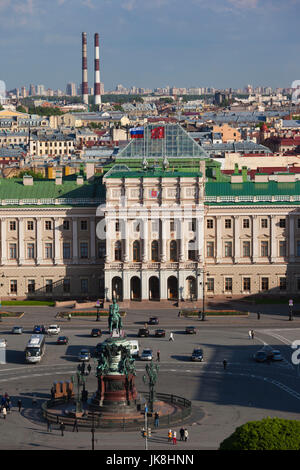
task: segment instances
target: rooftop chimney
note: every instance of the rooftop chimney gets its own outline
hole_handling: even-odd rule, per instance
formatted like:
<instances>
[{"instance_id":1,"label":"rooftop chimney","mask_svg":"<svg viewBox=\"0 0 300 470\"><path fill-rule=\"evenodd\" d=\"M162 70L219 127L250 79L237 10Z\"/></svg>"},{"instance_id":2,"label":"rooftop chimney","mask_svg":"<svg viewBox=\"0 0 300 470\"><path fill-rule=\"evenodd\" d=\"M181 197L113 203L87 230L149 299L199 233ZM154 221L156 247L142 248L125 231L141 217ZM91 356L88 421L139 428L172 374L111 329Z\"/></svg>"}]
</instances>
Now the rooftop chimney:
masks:
<instances>
[{"instance_id":1,"label":"rooftop chimney","mask_svg":"<svg viewBox=\"0 0 300 470\"><path fill-rule=\"evenodd\" d=\"M100 79L100 75L99 54L99 34L95 33L94 39L95 55L95 66L94 64L95 72L94 95L94 103L97 107L101 105L101 100Z\"/></svg>"},{"instance_id":2,"label":"rooftop chimney","mask_svg":"<svg viewBox=\"0 0 300 470\"><path fill-rule=\"evenodd\" d=\"M87 56L87 33L83 32L82 35L82 94L83 102L88 105L88 77Z\"/></svg>"}]
</instances>

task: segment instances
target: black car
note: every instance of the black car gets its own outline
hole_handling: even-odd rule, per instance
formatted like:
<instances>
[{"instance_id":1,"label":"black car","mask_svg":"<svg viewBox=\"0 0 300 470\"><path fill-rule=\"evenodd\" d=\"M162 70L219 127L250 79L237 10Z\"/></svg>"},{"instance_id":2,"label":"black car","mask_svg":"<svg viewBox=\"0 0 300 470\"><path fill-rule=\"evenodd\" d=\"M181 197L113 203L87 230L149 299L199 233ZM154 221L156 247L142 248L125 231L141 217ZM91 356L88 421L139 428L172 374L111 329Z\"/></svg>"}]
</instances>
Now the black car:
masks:
<instances>
[{"instance_id":1,"label":"black car","mask_svg":"<svg viewBox=\"0 0 300 470\"><path fill-rule=\"evenodd\" d=\"M196 361L194 362L198 361L202 362L203 360L203 350L201 349L194 349L192 354L191 357L191 361Z\"/></svg>"},{"instance_id":2,"label":"black car","mask_svg":"<svg viewBox=\"0 0 300 470\"><path fill-rule=\"evenodd\" d=\"M91 331L91 336L94 337L100 337L102 334L101 329L97 328L93 328Z\"/></svg>"},{"instance_id":3,"label":"black car","mask_svg":"<svg viewBox=\"0 0 300 470\"><path fill-rule=\"evenodd\" d=\"M142 328L138 330L138 336L141 337L149 337L150 334L149 329L145 328Z\"/></svg>"},{"instance_id":4,"label":"black car","mask_svg":"<svg viewBox=\"0 0 300 470\"><path fill-rule=\"evenodd\" d=\"M148 322L149 324L153 324L155 325L159 324L159 320L158 317L150 317Z\"/></svg>"},{"instance_id":5,"label":"black car","mask_svg":"<svg viewBox=\"0 0 300 470\"><path fill-rule=\"evenodd\" d=\"M57 339L57 344L60 344L67 345L69 341L68 337L64 336L59 336Z\"/></svg>"},{"instance_id":6,"label":"black car","mask_svg":"<svg viewBox=\"0 0 300 470\"><path fill-rule=\"evenodd\" d=\"M196 328L193 326L188 326L187 328L186 326L185 332L188 334L196 334Z\"/></svg>"},{"instance_id":7,"label":"black car","mask_svg":"<svg viewBox=\"0 0 300 470\"><path fill-rule=\"evenodd\" d=\"M163 329L156 329L155 332L155 337L165 337L166 333L167 332Z\"/></svg>"}]
</instances>

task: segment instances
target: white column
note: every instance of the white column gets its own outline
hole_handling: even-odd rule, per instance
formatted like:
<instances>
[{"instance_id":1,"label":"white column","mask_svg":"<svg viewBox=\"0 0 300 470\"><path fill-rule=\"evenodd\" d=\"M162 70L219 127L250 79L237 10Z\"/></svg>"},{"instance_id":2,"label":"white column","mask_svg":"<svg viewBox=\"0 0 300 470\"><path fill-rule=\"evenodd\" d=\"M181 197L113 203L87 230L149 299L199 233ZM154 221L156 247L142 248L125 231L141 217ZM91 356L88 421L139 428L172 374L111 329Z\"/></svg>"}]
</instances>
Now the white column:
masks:
<instances>
[{"instance_id":1,"label":"white column","mask_svg":"<svg viewBox=\"0 0 300 470\"><path fill-rule=\"evenodd\" d=\"M142 229L142 234L143 238L142 242L143 246L143 252L142 261L145 263L149 261L149 246L148 227L148 220L146 217L144 220L143 218ZM142 284L143 286L143 281Z\"/></svg>"},{"instance_id":2,"label":"white column","mask_svg":"<svg viewBox=\"0 0 300 470\"><path fill-rule=\"evenodd\" d=\"M73 237L72 242L73 256L73 260L74 264L78 264L78 228L77 224L78 222L77 218L73 218L72 221L72 233Z\"/></svg>"},{"instance_id":3,"label":"white column","mask_svg":"<svg viewBox=\"0 0 300 470\"><path fill-rule=\"evenodd\" d=\"M132 258L130 251L130 222L128 218L126 218L124 219L125 227L125 241L124 239L125 245L125 249L124 260L125 262L129 262Z\"/></svg>"},{"instance_id":4,"label":"white column","mask_svg":"<svg viewBox=\"0 0 300 470\"><path fill-rule=\"evenodd\" d=\"M96 259L96 236L95 219L93 216L90 221L90 246L91 244L90 253L92 263L95 263Z\"/></svg>"},{"instance_id":5,"label":"white column","mask_svg":"<svg viewBox=\"0 0 300 470\"><path fill-rule=\"evenodd\" d=\"M288 246L289 254L289 260L290 262L294 262L295 260L295 218L291 215L290 214L288 221L289 219L289 242Z\"/></svg>"},{"instance_id":6,"label":"white column","mask_svg":"<svg viewBox=\"0 0 300 470\"><path fill-rule=\"evenodd\" d=\"M62 263L61 254L60 235L60 219L56 217L55 219L54 217L54 248L55 264L60 264Z\"/></svg>"},{"instance_id":7,"label":"white column","mask_svg":"<svg viewBox=\"0 0 300 470\"><path fill-rule=\"evenodd\" d=\"M197 216L196 221L197 226L196 229L197 244L198 260L200 263L203 262L204 258L204 220L203 215L199 215L201 216Z\"/></svg>"},{"instance_id":8,"label":"white column","mask_svg":"<svg viewBox=\"0 0 300 470\"><path fill-rule=\"evenodd\" d=\"M123 299L126 300L130 300L130 272L123 271Z\"/></svg>"},{"instance_id":9,"label":"white column","mask_svg":"<svg viewBox=\"0 0 300 470\"><path fill-rule=\"evenodd\" d=\"M43 259L43 252L42 233L42 221L41 217L37 217L39 218L36 218L36 263L37 265L41 264L41 263Z\"/></svg>"},{"instance_id":10,"label":"white column","mask_svg":"<svg viewBox=\"0 0 300 470\"><path fill-rule=\"evenodd\" d=\"M6 227L6 219L2 218L1 221L1 263L2 265L6 264L7 260L7 249L6 232L7 228Z\"/></svg>"},{"instance_id":11,"label":"white column","mask_svg":"<svg viewBox=\"0 0 300 470\"><path fill-rule=\"evenodd\" d=\"M252 262L255 263L257 262L259 255L258 236L258 217L255 215L253 215L252 218L252 241L253 245L252 254Z\"/></svg>"},{"instance_id":12,"label":"white column","mask_svg":"<svg viewBox=\"0 0 300 470\"><path fill-rule=\"evenodd\" d=\"M25 259L25 251L24 232L24 220L21 216L18 221L18 264L21 265L24 263Z\"/></svg>"},{"instance_id":13,"label":"white column","mask_svg":"<svg viewBox=\"0 0 300 470\"><path fill-rule=\"evenodd\" d=\"M142 271L141 274L141 296L142 300L149 300L149 287L148 274L146 271Z\"/></svg>"},{"instance_id":14,"label":"white column","mask_svg":"<svg viewBox=\"0 0 300 470\"><path fill-rule=\"evenodd\" d=\"M238 216L234 216L234 262L237 263L240 261L241 254L240 237L240 217Z\"/></svg>"},{"instance_id":15,"label":"white column","mask_svg":"<svg viewBox=\"0 0 300 470\"><path fill-rule=\"evenodd\" d=\"M189 222L188 220L182 219L180 221L180 227L179 248L179 261L182 262L187 261L188 257L187 250L188 252L188 244L189 240L187 237L187 226Z\"/></svg>"},{"instance_id":16,"label":"white column","mask_svg":"<svg viewBox=\"0 0 300 470\"><path fill-rule=\"evenodd\" d=\"M169 221L162 216L161 221L161 260L162 262L166 262L167 258L167 225Z\"/></svg>"},{"instance_id":17,"label":"white column","mask_svg":"<svg viewBox=\"0 0 300 470\"><path fill-rule=\"evenodd\" d=\"M221 225L222 221L221 216L217 216L216 219L216 236L217 240L216 247L216 262L219 263L220 263L222 256L223 258L222 249L222 233L223 233Z\"/></svg>"},{"instance_id":18,"label":"white column","mask_svg":"<svg viewBox=\"0 0 300 470\"><path fill-rule=\"evenodd\" d=\"M276 229L276 219L274 215L271 215L270 218L270 231L271 251L270 256L271 262L275 262L277 257L277 248Z\"/></svg>"},{"instance_id":19,"label":"white column","mask_svg":"<svg viewBox=\"0 0 300 470\"><path fill-rule=\"evenodd\" d=\"M113 233L113 221L110 219L106 218L106 233L105 231L106 239L106 263L111 263L113 260L113 245L116 240L115 239L115 230Z\"/></svg>"}]
</instances>

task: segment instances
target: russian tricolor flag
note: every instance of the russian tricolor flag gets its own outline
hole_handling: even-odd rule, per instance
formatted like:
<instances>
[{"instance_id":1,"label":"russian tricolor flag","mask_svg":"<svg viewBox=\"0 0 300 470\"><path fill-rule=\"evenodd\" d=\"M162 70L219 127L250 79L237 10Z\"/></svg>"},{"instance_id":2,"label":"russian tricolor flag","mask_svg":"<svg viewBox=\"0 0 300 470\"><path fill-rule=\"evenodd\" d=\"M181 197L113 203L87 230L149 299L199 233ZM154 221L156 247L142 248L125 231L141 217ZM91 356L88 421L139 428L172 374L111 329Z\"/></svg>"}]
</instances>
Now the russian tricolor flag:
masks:
<instances>
[{"instance_id":1,"label":"russian tricolor flag","mask_svg":"<svg viewBox=\"0 0 300 470\"><path fill-rule=\"evenodd\" d=\"M144 127L138 127L134 128L131 128L130 130L130 134L131 138L143 138L144 136Z\"/></svg>"}]
</instances>

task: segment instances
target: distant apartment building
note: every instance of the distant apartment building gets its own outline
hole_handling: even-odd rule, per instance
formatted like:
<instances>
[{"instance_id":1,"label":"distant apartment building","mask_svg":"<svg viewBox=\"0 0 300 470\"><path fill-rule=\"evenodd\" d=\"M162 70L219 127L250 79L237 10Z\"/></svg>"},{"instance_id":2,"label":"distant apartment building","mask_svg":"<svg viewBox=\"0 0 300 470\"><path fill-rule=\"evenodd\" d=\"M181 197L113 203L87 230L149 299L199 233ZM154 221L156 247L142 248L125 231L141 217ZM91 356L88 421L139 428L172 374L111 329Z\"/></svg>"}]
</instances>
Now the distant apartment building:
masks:
<instances>
[{"instance_id":1,"label":"distant apartment building","mask_svg":"<svg viewBox=\"0 0 300 470\"><path fill-rule=\"evenodd\" d=\"M77 94L77 88L75 83L68 83L66 87L66 94L69 96L76 96Z\"/></svg>"}]
</instances>

